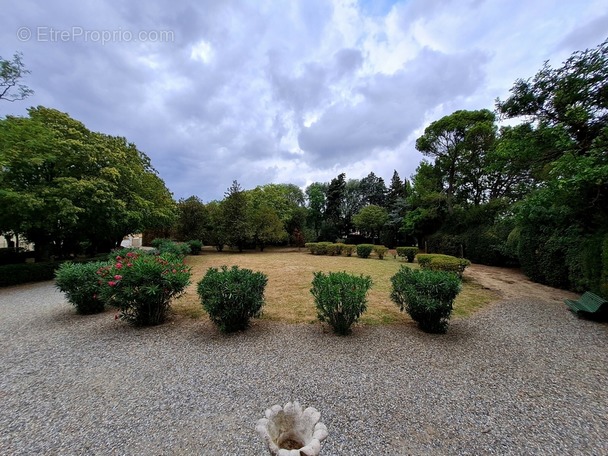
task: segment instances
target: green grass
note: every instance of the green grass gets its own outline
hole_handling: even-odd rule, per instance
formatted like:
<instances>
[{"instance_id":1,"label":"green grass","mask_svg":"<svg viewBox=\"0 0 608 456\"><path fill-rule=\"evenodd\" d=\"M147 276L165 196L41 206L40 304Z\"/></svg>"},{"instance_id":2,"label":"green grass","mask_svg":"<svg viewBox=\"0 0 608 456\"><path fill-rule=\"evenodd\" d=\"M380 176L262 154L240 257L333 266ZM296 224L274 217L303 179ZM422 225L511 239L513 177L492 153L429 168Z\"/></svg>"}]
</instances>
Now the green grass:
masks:
<instances>
[{"instance_id":1,"label":"green grass","mask_svg":"<svg viewBox=\"0 0 608 456\"><path fill-rule=\"evenodd\" d=\"M187 262L193 269L192 283L183 296L174 302L173 307L177 314L190 318L207 318L196 293L196 284L203 276L209 267L229 266L236 265L240 267L264 272L269 278L265 293L266 303L263 309L263 319L293 323L316 322L316 311L310 290L314 272L344 271L358 275L370 275L374 283L368 294L368 309L362 316L360 321L364 324L373 325L412 322L407 314L399 311L398 307L390 300L391 278L399 269L401 265L417 268L417 264L409 264L390 255L386 255L383 261L372 256L368 259L340 256L321 256L311 255L305 248L300 252L295 249L273 249L263 252L216 252L205 248L202 255L188 257ZM492 293L473 282L465 280L462 291L455 301L453 317L466 317L496 298Z\"/></svg>"}]
</instances>

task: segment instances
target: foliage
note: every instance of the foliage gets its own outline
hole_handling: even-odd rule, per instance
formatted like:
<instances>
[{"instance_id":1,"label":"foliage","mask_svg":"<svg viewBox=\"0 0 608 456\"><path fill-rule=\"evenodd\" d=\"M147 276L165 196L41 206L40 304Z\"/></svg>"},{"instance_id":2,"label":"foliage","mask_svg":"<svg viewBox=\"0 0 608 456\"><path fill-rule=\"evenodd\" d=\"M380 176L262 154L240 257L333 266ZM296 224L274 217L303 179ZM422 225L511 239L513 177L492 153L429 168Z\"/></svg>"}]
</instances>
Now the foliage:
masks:
<instances>
[{"instance_id":1,"label":"foliage","mask_svg":"<svg viewBox=\"0 0 608 456\"><path fill-rule=\"evenodd\" d=\"M376 254L380 260L383 260L385 255L388 251L388 248L384 246L380 245L374 245L373 248L373 250Z\"/></svg>"},{"instance_id":2,"label":"foliage","mask_svg":"<svg viewBox=\"0 0 608 456\"><path fill-rule=\"evenodd\" d=\"M140 326L147 326L160 324L166 320L172 299L182 294L190 282L191 273L189 267L185 265L182 258L171 254L151 255L128 252L125 257L117 256L109 265L102 267L98 270L99 281L102 285L101 294L104 301L119 308L121 319L133 325Z\"/></svg>"},{"instance_id":3,"label":"foliage","mask_svg":"<svg viewBox=\"0 0 608 456\"><path fill-rule=\"evenodd\" d=\"M190 243L177 243L169 239L163 238L157 238L152 241L151 245L156 248L159 254L168 254L178 256L185 256L191 253Z\"/></svg>"},{"instance_id":4,"label":"foliage","mask_svg":"<svg viewBox=\"0 0 608 456\"><path fill-rule=\"evenodd\" d=\"M252 235L252 239L255 244L259 246L262 252L267 244L285 242L289 239L283 223L280 219L275 210L265 203L260 203L260 205L251 204L248 209L249 213L249 220L250 225L249 229Z\"/></svg>"},{"instance_id":5,"label":"foliage","mask_svg":"<svg viewBox=\"0 0 608 456\"><path fill-rule=\"evenodd\" d=\"M250 318L259 317L264 303L264 290L268 280L265 274L247 269L239 269L236 265L229 269L224 265L220 270L210 267L204 277L198 282L197 291L203 306L213 323L217 325L222 332L231 332L246 329L249 325Z\"/></svg>"},{"instance_id":6,"label":"foliage","mask_svg":"<svg viewBox=\"0 0 608 456\"><path fill-rule=\"evenodd\" d=\"M357 256L361 258L369 258L370 254L372 253L374 245L370 244L360 244L356 246L356 248Z\"/></svg>"},{"instance_id":7,"label":"foliage","mask_svg":"<svg viewBox=\"0 0 608 456\"><path fill-rule=\"evenodd\" d=\"M419 254L417 258L420 268L424 270L439 271L452 272L461 277L465 269L471 264L469 260L441 254Z\"/></svg>"},{"instance_id":8,"label":"foliage","mask_svg":"<svg viewBox=\"0 0 608 456\"><path fill-rule=\"evenodd\" d=\"M233 181L226 193L221 206L222 208L225 234L227 243L238 248L241 253L247 241L251 236L250 226L247 219L248 201L246 193L240 186L237 181Z\"/></svg>"},{"instance_id":9,"label":"foliage","mask_svg":"<svg viewBox=\"0 0 608 456\"><path fill-rule=\"evenodd\" d=\"M64 262L55 272L55 286L61 291L65 293L67 299L76 309L77 313L82 314L93 314L102 312L104 309L104 302L101 297L102 284L99 283L97 272L101 267L107 266L107 262L94 262L82 263Z\"/></svg>"},{"instance_id":10,"label":"foliage","mask_svg":"<svg viewBox=\"0 0 608 456\"><path fill-rule=\"evenodd\" d=\"M454 301L461 288L461 283L456 275L448 272L425 270L412 270L407 267L403 266L391 279L392 285L391 298L399 307L402 311L406 310L423 331L433 333L442 333L446 332Z\"/></svg>"},{"instance_id":11,"label":"foliage","mask_svg":"<svg viewBox=\"0 0 608 456\"><path fill-rule=\"evenodd\" d=\"M366 295L372 284L370 276L356 276L343 272L331 272L326 275L321 272L316 272L313 279L311 292L314 297L318 315L318 319L331 325L335 333L342 335L350 334L352 324L356 322L367 307Z\"/></svg>"},{"instance_id":12,"label":"foliage","mask_svg":"<svg viewBox=\"0 0 608 456\"><path fill-rule=\"evenodd\" d=\"M483 177L485 156L492 147L496 137L495 115L487 109L476 111L457 111L451 114L431 123L425 130L423 135L416 140L416 149L428 156L434 157L436 166L441 173L449 214L453 211L455 197L459 197L462 200L467 200L476 205L480 204L485 197L482 183ZM458 195L460 190L466 190L466 194Z\"/></svg>"},{"instance_id":13,"label":"foliage","mask_svg":"<svg viewBox=\"0 0 608 456\"><path fill-rule=\"evenodd\" d=\"M22 100L33 94L33 90L20 83L20 80L31 72L25 68L22 59L22 53L15 53L12 60L5 60L0 55L0 100L13 101ZM12 92L16 89L16 93Z\"/></svg>"},{"instance_id":14,"label":"foliage","mask_svg":"<svg viewBox=\"0 0 608 456\"><path fill-rule=\"evenodd\" d=\"M373 239L378 236L388 219L387 211L382 207L375 205L368 205L361 209L353 218L353 222L358 229L367 234Z\"/></svg>"},{"instance_id":15,"label":"foliage","mask_svg":"<svg viewBox=\"0 0 608 456\"><path fill-rule=\"evenodd\" d=\"M25 263L2 265L0 267L0 287L16 285L31 282L37 282L53 279L55 270L59 267L60 263L56 262L46 262L42 263Z\"/></svg>"},{"instance_id":16,"label":"foliage","mask_svg":"<svg viewBox=\"0 0 608 456\"><path fill-rule=\"evenodd\" d=\"M78 252L83 243L92 246L92 254L96 250L106 252L117 246L125 235L156 227L171 225L175 216L175 205L170 193L151 165L148 157L125 139L89 131L83 124L58 111L42 107L28 109L28 118L8 116L0 121L0 195L0 232L19 233L35 244L38 259L52 255L65 257Z\"/></svg>"},{"instance_id":17,"label":"foliage","mask_svg":"<svg viewBox=\"0 0 608 456\"><path fill-rule=\"evenodd\" d=\"M176 240L183 241L190 239L204 240L207 235L206 228L209 223L209 212L201 200L197 196L192 196L186 199L180 199L177 204L177 210L178 214L175 231Z\"/></svg>"},{"instance_id":18,"label":"foliage","mask_svg":"<svg viewBox=\"0 0 608 456\"><path fill-rule=\"evenodd\" d=\"M351 257L353 253L356 250L356 246L351 244L345 244L342 250L345 254L347 257Z\"/></svg>"},{"instance_id":19,"label":"foliage","mask_svg":"<svg viewBox=\"0 0 608 456\"><path fill-rule=\"evenodd\" d=\"M396 250L398 256L407 259L408 263L413 263L415 257L418 253L419 249L416 247L397 247Z\"/></svg>"},{"instance_id":20,"label":"foliage","mask_svg":"<svg viewBox=\"0 0 608 456\"><path fill-rule=\"evenodd\" d=\"M194 240L189 240L185 243L189 246L190 254L195 255L197 255L201 253L203 247L203 243L200 240L196 239L192 239Z\"/></svg>"}]
</instances>

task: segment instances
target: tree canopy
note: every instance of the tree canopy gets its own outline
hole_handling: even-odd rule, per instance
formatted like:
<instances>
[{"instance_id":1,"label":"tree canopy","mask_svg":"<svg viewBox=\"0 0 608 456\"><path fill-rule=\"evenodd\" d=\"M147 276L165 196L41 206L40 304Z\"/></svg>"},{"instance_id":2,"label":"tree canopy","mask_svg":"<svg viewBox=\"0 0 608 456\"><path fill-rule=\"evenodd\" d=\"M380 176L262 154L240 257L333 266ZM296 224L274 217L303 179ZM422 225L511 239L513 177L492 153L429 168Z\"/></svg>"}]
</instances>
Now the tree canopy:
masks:
<instances>
[{"instance_id":1,"label":"tree canopy","mask_svg":"<svg viewBox=\"0 0 608 456\"><path fill-rule=\"evenodd\" d=\"M125 139L89 131L83 124L56 110L42 107L28 109L29 118L7 116L0 121L0 205L3 209L0 218L0 232L20 234L35 244L41 255L74 253L86 249L106 250L117 245L125 235L143 230L172 223L175 217L175 204L170 193L152 166L148 157Z\"/></svg>"}]
</instances>

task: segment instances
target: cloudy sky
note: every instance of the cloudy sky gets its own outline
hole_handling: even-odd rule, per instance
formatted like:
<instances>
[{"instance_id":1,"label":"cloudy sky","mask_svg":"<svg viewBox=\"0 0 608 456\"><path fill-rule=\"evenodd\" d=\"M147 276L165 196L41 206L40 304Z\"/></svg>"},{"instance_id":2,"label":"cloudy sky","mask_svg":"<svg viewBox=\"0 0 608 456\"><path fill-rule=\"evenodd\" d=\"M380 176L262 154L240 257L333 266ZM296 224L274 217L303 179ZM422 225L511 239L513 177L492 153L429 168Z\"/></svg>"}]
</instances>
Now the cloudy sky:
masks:
<instances>
[{"instance_id":1,"label":"cloudy sky","mask_svg":"<svg viewBox=\"0 0 608 456\"><path fill-rule=\"evenodd\" d=\"M459 109L493 108L496 97L505 98L515 79L532 77L546 59L556 67L574 51L597 46L608 36L608 6L605 0L367 0L201 1L149 0L145 2L59 0L51 2L21 0L6 8L0 19L0 56L7 59L20 50L31 73L25 81L36 94L23 102L0 102L0 115L24 115L29 106L43 105L67 112L90 129L127 138L147 154L176 198L196 195L205 201L220 199L234 178L246 189L268 183L293 183L302 187L314 181L327 181L344 171L348 178L362 178L372 170L388 182L395 168L403 178L413 174L421 158L413 143L430 122Z\"/></svg>"}]
</instances>

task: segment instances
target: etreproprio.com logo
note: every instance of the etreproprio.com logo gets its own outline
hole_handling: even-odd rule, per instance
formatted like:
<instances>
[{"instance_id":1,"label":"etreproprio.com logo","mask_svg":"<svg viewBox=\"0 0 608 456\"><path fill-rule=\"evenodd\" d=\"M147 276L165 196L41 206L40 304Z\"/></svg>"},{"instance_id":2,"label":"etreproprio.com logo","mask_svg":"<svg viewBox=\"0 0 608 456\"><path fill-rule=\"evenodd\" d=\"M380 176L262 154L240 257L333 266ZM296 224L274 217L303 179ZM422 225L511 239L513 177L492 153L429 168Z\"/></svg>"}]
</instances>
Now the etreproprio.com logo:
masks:
<instances>
[{"instance_id":1,"label":"etreproprio.com logo","mask_svg":"<svg viewBox=\"0 0 608 456\"><path fill-rule=\"evenodd\" d=\"M73 42L85 42L98 43L103 45L107 43L148 42L174 42L175 36L173 30L141 30L134 32L130 30L124 30L120 28L112 30L108 29L86 29L79 26L75 26L68 29L59 29L48 26L29 27L23 26L18 29L16 33L18 40L24 42L30 41L58 43Z\"/></svg>"}]
</instances>

